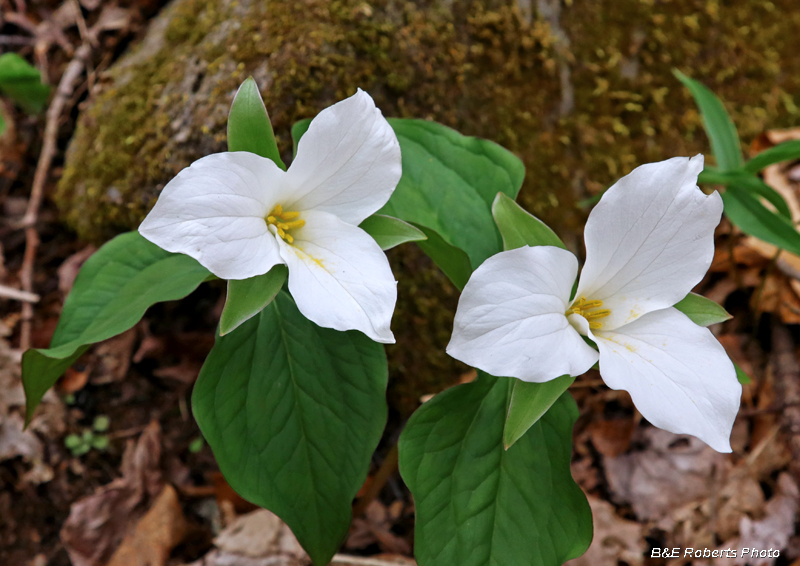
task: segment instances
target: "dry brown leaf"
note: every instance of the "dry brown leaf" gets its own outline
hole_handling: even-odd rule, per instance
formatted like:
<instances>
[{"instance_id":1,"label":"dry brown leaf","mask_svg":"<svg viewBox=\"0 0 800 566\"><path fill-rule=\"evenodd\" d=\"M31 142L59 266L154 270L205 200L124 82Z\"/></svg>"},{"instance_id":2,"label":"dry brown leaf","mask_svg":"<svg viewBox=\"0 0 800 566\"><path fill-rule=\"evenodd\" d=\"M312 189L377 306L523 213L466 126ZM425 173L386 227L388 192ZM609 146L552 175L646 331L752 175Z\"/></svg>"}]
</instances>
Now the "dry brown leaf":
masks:
<instances>
[{"instance_id":1,"label":"dry brown leaf","mask_svg":"<svg viewBox=\"0 0 800 566\"><path fill-rule=\"evenodd\" d=\"M95 348L93 356L95 361L92 371L92 383L97 385L111 383L124 379L128 372L130 365L137 334L136 328L132 328L121 334L102 342Z\"/></svg>"},{"instance_id":2,"label":"dry brown leaf","mask_svg":"<svg viewBox=\"0 0 800 566\"><path fill-rule=\"evenodd\" d=\"M306 554L287 525L281 519L271 512L265 509L261 509L239 517L219 534L214 541L215 545L219 550L227 553L256 558L282 555L294 558L301 561L308 559Z\"/></svg>"},{"instance_id":3,"label":"dry brown leaf","mask_svg":"<svg viewBox=\"0 0 800 566\"><path fill-rule=\"evenodd\" d=\"M633 418L613 418L615 419L592 421L588 427L588 433L594 446L603 456L610 457L616 457L626 452L629 448L634 430L634 422Z\"/></svg>"},{"instance_id":4,"label":"dry brown leaf","mask_svg":"<svg viewBox=\"0 0 800 566\"><path fill-rule=\"evenodd\" d=\"M677 435L651 427L639 430L646 445L646 449L614 458L604 458L605 472L614 501L630 504L639 519L657 521L666 517L674 510L689 502L709 496L716 474L730 466L728 459L694 437Z\"/></svg>"},{"instance_id":5,"label":"dry brown leaf","mask_svg":"<svg viewBox=\"0 0 800 566\"><path fill-rule=\"evenodd\" d=\"M0 462L19 457L32 466L22 475L21 482L39 484L50 481L53 477L53 470L44 463L44 449L37 432L50 436L58 436L63 430L64 411L61 402L51 393L43 399L44 408L38 411L30 427L25 430L23 413L25 402L24 392L21 381L19 360L13 353L5 340L0 339Z\"/></svg>"},{"instance_id":6,"label":"dry brown leaf","mask_svg":"<svg viewBox=\"0 0 800 566\"><path fill-rule=\"evenodd\" d=\"M187 527L176 491L171 485L166 485L162 490L150 509L140 520L133 531L126 535L107 566L165 566L172 549L182 541L187 531Z\"/></svg>"},{"instance_id":7,"label":"dry brown leaf","mask_svg":"<svg viewBox=\"0 0 800 566\"><path fill-rule=\"evenodd\" d=\"M96 250L96 246L90 245L68 257L59 267L57 271L59 282L59 290L64 298L67 296L71 290L78 273L85 262Z\"/></svg>"},{"instance_id":8,"label":"dry brown leaf","mask_svg":"<svg viewBox=\"0 0 800 566\"><path fill-rule=\"evenodd\" d=\"M617 566L621 562L630 566L640 566L643 562L643 558L647 545L644 539L643 526L638 523L624 519L618 516L613 505L608 502L589 496L588 500L592 510L593 519L594 535L591 545L585 554L578 558L567 562L564 566Z\"/></svg>"},{"instance_id":9,"label":"dry brown leaf","mask_svg":"<svg viewBox=\"0 0 800 566\"><path fill-rule=\"evenodd\" d=\"M373 500L368 504L363 517L354 517L345 547L349 549L357 549L364 548L376 543L384 553L406 555L411 554L411 548L408 542L394 534L391 530L393 521L402 513L402 506L399 513L391 513L379 500Z\"/></svg>"},{"instance_id":10,"label":"dry brown leaf","mask_svg":"<svg viewBox=\"0 0 800 566\"><path fill-rule=\"evenodd\" d=\"M161 437L159 424L154 421L144 431L136 443L129 441L121 466L122 477L99 489L95 494L79 500L72 505L69 515L61 530L61 539L74 566L99 566L106 563L125 535L129 524L142 514L149 500L158 494L163 486L159 466L161 450Z\"/></svg>"},{"instance_id":11,"label":"dry brown leaf","mask_svg":"<svg viewBox=\"0 0 800 566\"><path fill-rule=\"evenodd\" d=\"M240 514L249 513L257 509L257 506L247 501L237 494L230 486L222 474L218 472L212 472L208 477L213 484L218 507L223 508L226 504L231 506L236 514Z\"/></svg>"},{"instance_id":12,"label":"dry brown leaf","mask_svg":"<svg viewBox=\"0 0 800 566\"><path fill-rule=\"evenodd\" d=\"M742 556L742 549L746 548L762 550L777 549L782 550L786 549L793 534L800 496L797 485L788 473L783 473L779 476L776 494L767 502L764 519L754 520L745 515L741 519L739 527L740 534L739 538L727 541L724 545L729 548L738 548L737 558L724 558L717 561L717 566L771 566L776 563L776 558L759 558L755 559L748 556Z\"/></svg>"}]
</instances>

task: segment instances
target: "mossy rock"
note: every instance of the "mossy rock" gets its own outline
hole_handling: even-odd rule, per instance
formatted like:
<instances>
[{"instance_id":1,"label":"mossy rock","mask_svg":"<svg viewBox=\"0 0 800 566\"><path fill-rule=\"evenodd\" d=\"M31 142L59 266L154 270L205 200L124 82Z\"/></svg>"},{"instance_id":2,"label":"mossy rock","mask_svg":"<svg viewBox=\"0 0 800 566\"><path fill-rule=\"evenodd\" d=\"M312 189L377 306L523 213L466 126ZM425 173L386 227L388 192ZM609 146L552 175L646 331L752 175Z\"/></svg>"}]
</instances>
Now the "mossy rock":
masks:
<instances>
[{"instance_id":1,"label":"mossy rock","mask_svg":"<svg viewBox=\"0 0 800 566\"><path fill-rule=\"evenodd\" d=\"M670 72L675 66L706 84L726 100L745 142L766 128L800 125L800 14L794 0L723 2L716 0L567 0L563 6L556 0L447 0L175 0L152 23L143 43L108 72L81 115L55 198L67 223L84 239L97 241L137 226L169 178L198 157L225 149L225 126L230 100L243 79L252 74L260 86L282 151L290 158L290 125L363 87L387 116L428 118L504 145L524 159L528 173L520 199L526 207L552 225L572 248L578 248L583 214L574 207L575 200L598 191L640 163L709 151L698 114L688 94ZM400 399L395 406L406 415L420 393L437 391L460 370L443 354L457 294L412 245L391 254L395 268L414 273L413 278L402 277L395 329L403 343L391 357Z\"/></svg>"}]
</instances>

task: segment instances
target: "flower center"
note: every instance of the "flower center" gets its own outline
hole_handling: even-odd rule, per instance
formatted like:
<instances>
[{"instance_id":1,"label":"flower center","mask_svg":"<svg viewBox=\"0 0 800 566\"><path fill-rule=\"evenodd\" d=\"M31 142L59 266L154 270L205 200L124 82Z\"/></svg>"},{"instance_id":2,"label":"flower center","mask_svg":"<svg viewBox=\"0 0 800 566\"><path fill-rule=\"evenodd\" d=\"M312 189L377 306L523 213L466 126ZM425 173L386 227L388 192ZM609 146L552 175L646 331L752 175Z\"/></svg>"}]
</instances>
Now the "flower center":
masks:
<instances>
[{"instance_id":1,"label":"flower center","mask_svg":"<svg viewBox=\"0 0 800 566\"><path fill-rule=\"evenodd\" d=\"M278 203L266 218L268 226L275 226L277 234L288 243L292 244L294 239L287 231L301 227L305 225L305 220L298 218L300 213L296 211L284 211L281 205Z\"/></svg>"},{"instance_id":2,"label":"flower center","mask_svg":"<svg viewBox=\"0 0 800 566\"><path fill-rule=\"evenodd\" d=\"M603 310L596 310L603 306L603 302L598 300L592 301L587 301L584 297L580 297L578 300L574 301L569 309L564 313L568 316L571 314L578 314L584 317L589 323L590 329L595 330L602 328L602 323L596 320L610 316L611 311L607 309Z\"/></svg>"}]
</instances>

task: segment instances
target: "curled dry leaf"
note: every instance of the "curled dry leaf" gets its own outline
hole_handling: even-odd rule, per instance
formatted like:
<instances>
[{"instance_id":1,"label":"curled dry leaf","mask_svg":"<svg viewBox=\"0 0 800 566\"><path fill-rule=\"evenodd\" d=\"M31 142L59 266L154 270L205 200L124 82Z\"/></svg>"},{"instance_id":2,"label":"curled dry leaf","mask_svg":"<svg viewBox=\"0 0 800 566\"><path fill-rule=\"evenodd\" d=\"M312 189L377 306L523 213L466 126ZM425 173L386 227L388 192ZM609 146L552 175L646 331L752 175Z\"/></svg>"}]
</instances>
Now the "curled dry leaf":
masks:
<instances>
[{"instance_id":1,"label":"curled dry leaf","mask_svg":"<svg viewBox=\"0 0 800 566\"><path fill-rule=\"evenodd\" d=\"M170 485L166 485L162 490L150 509L139 521L134 530L126 535L107 566L165 566L172 549L182 541L187 531L187 525L175 489Z\"/></svg>"},{"instance_id":2,"label":"curled dry leaf","mask_svg":"<svg viewBox=\"0 0 800 566\"><path fill-rule=\"evenodd\" d=\"M53 477L53 470L44 463L44 449L37 432L47 435L58 436L63 430L64 407L56 397L50 393L45 400L46 408L40 410L29 428L25 430L22 409L25 403L24 393L20 377L19 361L5 340L0 339L0 462L19 457L31 466L23 475L21 479L23 483L41 484L50 481Z\"/></svg>"},{"instance_id":3,"label":"curled dry leaf","mask_svg":"<svg viewBox=\"0 0 800 566\"><path fill-rule=\"evenodd\" d=\"M72 289L74 282L83 264L96 250L96 246L90 245L68 257L59 267L57 271L59 283L59 290L64 298L66 297Z\"/></svg>"},{"instance_id":4,"label":"curled dry leaf","mask_svg":"<svg viewBox=\"0 0 800 566\"><path fill-rule=\"evenodd\" d=\"M264 508L239 517L218 535L214 542L217 548L190 566L308 566L311 562L287 525L271 512Z\"/></svg>"},{"instance_id":5,"label":"curled dry leaf","mask_svg":"<svg viewBox=\"0 0 800 566\"><path fill-rule=\"evenodd\" d=\"M163 486L159 465L161 452L161 439L160 428L157 422L152 422L144 431L136 443L129 441L121 466L122 477L101 488L95 494L79 500L72 505L69 515L61 530L61 539L74 566L103 566L123 539L130 523L143 514L149 501L159 493Z\"/></svg>"}]
</instances>

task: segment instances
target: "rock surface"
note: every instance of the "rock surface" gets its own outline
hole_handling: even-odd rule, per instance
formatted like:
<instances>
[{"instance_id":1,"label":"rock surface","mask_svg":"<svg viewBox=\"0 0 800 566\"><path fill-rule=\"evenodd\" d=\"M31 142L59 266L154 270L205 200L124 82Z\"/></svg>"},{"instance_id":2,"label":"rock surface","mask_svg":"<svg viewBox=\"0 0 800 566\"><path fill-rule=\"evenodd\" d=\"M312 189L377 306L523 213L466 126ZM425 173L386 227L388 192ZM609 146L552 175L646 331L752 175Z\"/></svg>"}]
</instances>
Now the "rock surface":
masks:
<instances>
[{"instance_id":1,"label":"rock surface","mask_svg":"<svg viewBox=\"0 0 800 566\"><path fill-rule=\"evenodd\" d=\"M225 149L225 122L230 101L242 79L253 74L261 88L283 151L290 151L290 124L364 87L387 115L436 119L465 133L493 139L520 155L529 169L522 200L529 208L567 233L581 223L571 206L575 198L599 190L641 162L708 150L697 113L686 90L670 74L675 66L706 83L726 99L746 142L765 128L800 124L800 36L800 15L792 0L748 1L722 6L715 0L680 0L661 4L636 0L570 0L562 7L557 0L520 1L519 6L499 0L375 0L175 0L154 20L144 41L107 73L82 114L56 198L67 222L85 239L99 240L137 225L167 180L197 157Z\"/></svg>"},{"instance_id":2,"label":"rock surface","mask_svg":"<svg viewBox=\"0 0 800 566\"><path fill-rule=\"evenodd\" d=\"M55 198L67 223L85 240L103 241L115 233L136 227L171 176L200 156L225 149L225 123L230 102L241 80L252 74L260 85L284 158L290 160L290 125L363 87L387 116L432 118L468 134L489 138L511 149L523 159L529 172L520 199L525 206L554 227L572 249L579 249L583 214L574 207L575 201L600 190L640 163L709 151L699 116L689 95L670 72L676 67L705 83L725 99L746 143L764 129L800 125L800 14L793 0L722 2L715 0L675 0L668 2L630 0L482 0L173 0L152 23L144 40L105 74L82 112ZM440 390L443 380L452 382L457 366L444 355L457 293L413 246L405 246L390 255L401 286L394 329L403 347L389 350L392 367L406 378L392 385L403 390L400 413L413 411L419 394Z\"/></svg>"}]
</instances>

